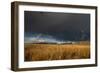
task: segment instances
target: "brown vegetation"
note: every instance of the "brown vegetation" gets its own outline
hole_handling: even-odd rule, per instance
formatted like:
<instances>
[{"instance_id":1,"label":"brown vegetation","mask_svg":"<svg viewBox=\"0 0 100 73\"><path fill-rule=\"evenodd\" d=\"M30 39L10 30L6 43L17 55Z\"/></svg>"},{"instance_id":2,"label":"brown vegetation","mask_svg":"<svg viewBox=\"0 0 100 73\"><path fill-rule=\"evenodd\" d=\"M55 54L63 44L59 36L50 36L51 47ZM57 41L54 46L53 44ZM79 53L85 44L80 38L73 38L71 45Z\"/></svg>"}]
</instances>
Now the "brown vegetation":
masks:
<instances>
[{"instance_id":1,"label":"brown vegetation","mask_svg":"<svg viewBox=\"0 0 100 73\"><path fill-rule=\"evenodd\" d=\"M80 43L82 44L78 43L80 44L25 44L25 49L24 53L25 57L25 61L36 61L51 60L57 60L72 59L85 59L90 58L90 45L88 44L84 44Z\"/></svg>"}]
</instances>

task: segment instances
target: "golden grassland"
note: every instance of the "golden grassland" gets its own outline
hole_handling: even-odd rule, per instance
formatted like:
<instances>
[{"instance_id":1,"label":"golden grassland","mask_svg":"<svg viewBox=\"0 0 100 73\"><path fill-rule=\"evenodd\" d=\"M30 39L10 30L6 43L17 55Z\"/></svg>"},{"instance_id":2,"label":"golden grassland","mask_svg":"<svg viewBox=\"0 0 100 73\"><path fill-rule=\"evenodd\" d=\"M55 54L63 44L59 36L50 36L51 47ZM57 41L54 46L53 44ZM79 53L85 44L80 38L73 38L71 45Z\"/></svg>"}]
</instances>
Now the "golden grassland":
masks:
<instances>
[{"instance_id":1,"label":"golden grassland","mask_svg":"<svg viewBox=\"0 0 100 73\"><path fill-rule=\"evenodd\" d=\"M25 48L24 53L25 57L25 61L37 61L52 60L58 60L73 59L85 59L90 58L90 45L87 43L83 44L85 43L81 44L83 43L78 43L80 44L25 44Z\"/></svg>"}]
</instances>

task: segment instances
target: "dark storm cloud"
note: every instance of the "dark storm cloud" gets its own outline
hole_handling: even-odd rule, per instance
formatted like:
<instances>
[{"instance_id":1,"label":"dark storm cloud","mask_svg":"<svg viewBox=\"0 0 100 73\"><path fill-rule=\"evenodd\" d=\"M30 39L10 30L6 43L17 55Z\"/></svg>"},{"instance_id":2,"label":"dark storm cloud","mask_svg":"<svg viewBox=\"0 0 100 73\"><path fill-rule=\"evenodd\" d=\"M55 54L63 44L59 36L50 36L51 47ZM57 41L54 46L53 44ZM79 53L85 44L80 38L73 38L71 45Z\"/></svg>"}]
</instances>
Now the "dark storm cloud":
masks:
<instances>
[{"instance_id":1,"label":"dark storm cloud","mask_svg":"<svg viewBox=\"0 0 100 73\"><path fill-rule=\"evenodd\" d=\"M73 40L74 40L78 38L80 38L80 34L82 34L82 33L86 35L87 36L89 37L87 37L89 40L90 26L90 15L88 14L78 14L68 13L64 13L48 12L38 12L28 11L23 12L25 13L25 33L34 33L32 32L39 33L47 33L51 35L56 36L56 37L66 39L65 37L67 37L67 41L68 39Z\"/></svg>"}]
</instances>

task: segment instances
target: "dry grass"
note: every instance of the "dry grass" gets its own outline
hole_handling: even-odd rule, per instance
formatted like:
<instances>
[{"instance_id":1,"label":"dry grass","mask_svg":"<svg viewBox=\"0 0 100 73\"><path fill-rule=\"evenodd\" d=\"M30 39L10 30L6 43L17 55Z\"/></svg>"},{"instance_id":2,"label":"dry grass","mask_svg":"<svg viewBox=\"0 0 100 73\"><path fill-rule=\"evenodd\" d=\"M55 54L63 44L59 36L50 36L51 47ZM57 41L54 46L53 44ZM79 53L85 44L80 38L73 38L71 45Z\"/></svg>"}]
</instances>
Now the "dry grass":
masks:
<instances>
[{"instance_id":1,"label":"dry grass","mask_svg":"<svg viewBox=\"0 0 100 73\"><path fill-rule=\"evenodd\" d=\"M25 54L25 61L35 61L50 60L57 60L72 59L85 59L90 58L90 45L88 44L84 44L80 43L82 44L61 44L63 45L55 44L25 44L25 52L24 50Z\"/></svg>"}]
</instances>

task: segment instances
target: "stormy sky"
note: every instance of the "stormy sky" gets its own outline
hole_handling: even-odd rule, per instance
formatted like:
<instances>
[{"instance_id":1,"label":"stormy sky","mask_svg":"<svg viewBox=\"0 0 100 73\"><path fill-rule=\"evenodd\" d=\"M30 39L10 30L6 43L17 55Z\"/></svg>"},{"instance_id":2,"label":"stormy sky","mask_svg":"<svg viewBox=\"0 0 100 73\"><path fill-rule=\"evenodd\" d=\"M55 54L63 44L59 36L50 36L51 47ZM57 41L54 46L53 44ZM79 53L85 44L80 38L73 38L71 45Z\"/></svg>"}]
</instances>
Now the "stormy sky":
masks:
<instances>
[{"instance_id":1,"label":"stormy sky","mask_svg":"<svg viewBox=\"0 0 100 73\"><path fill-rule=\"evenodd\" d=\"M28 33L28 36L30 33L30 36L36 34L38 34L49 35L61 40L79 41L82 40L89 40L90 38L90 14L83 14L79 13L81 14L77 13L79 14L75 13L66 13L50 12L45 12L29 11L24 11L24 23L25 23L24 27L25 25L24 29L25 35L26 37Z\"/></svg>"}]
</instances>

